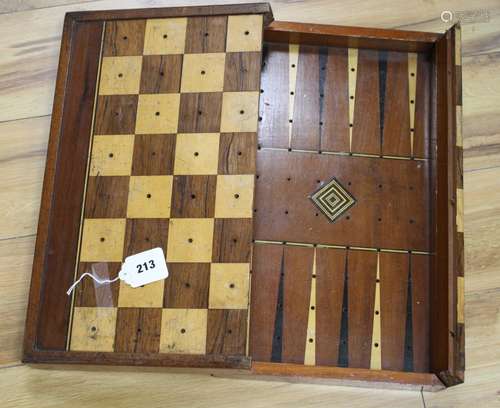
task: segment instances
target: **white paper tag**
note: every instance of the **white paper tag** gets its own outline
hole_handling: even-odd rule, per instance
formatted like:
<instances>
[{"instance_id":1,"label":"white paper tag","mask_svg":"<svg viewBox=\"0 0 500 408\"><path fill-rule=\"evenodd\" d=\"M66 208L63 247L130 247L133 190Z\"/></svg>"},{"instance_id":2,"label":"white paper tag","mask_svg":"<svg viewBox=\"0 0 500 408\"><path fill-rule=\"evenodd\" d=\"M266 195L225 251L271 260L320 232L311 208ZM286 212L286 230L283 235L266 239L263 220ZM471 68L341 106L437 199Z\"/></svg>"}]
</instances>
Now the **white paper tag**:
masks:
<instances>
[{"instance_id":1,"label":"white paper tag","mask_svg":"<svg viewBox=\"0 0 500 408\"><path fill-rule=\"evenodd\" d=\"M168 277L168 271L163 251L160 247L135 254L126 258L119 274L120 279L134 288L136 288Z\"/></svg>"}]
</instances>

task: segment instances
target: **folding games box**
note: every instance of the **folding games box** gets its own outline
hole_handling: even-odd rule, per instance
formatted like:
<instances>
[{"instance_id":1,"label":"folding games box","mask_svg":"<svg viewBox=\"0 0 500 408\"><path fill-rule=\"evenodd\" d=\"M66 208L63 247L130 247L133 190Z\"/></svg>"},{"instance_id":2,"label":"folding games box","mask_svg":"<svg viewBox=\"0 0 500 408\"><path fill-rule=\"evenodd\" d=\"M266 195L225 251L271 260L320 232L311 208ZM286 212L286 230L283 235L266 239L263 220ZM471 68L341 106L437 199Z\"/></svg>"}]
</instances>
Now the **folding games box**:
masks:
<instances>
[{"instance_id":1,"label":"folding games box","mask_svg":"<svg viewBox=\"0 0 500 408\"><path fill-rule=\"evenodd\" d=\"M64 25L34 263L24 346L24 362L115 364L223 369L227 374L436 389L463 382L464 356L463 275L463 212L460 29L457 25L444 34L334 26L274 21L268 3L67 13ZM85 272L109 281L118 275L125 257L156 247L164 249L169 277L135 289L120 281L102 285L86 277L69 297L66 289Z\"/></svg>"}]
</instances>

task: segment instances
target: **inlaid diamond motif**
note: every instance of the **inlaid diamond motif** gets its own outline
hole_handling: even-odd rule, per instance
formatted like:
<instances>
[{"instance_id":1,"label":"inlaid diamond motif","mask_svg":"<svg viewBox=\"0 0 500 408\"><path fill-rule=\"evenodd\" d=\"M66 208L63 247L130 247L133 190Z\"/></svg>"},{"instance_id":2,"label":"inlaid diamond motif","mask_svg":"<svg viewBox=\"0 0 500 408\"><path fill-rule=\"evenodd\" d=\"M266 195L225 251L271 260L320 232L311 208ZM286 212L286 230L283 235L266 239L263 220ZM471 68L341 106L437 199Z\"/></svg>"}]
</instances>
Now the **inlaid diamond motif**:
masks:
<instances>
[{"instance_id":1,"label":"inlaid diamond motif","mask_svg":"<svg viewBox=\"0 0 500 408\"><path fill-rule=\"evenodd\" d=\"M356 199L333 177L328 183L324 185L311 195L310 198L313 202L332 223L356 203Z\"/></svg>"}]
</instances>

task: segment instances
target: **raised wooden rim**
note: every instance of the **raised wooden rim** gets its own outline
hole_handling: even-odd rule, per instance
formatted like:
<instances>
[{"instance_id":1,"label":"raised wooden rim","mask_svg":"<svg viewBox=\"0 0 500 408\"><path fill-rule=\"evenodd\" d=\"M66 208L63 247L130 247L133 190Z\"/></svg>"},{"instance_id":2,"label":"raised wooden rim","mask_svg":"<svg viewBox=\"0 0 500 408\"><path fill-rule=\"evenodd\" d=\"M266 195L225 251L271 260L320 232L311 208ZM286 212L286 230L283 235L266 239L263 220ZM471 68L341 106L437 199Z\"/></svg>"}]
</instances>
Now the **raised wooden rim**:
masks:
<instances>
[{"instance_id":1,"label":"raised wooden rim","mask_svg":"<svg viewBox=\"0 0 500 408\"><path fill-rule=\"evenodd\" d=\"M311 24L283 21L274 21L264 30L264 39L268 41L301 43L359 48L384 49L397 51L416 52L428 51L432 49L437 41L443 37L443 34L429 32L409 31L389 29L371 28L316 24Z\"/></svg>"},{"instance_id":2,"label":"raised wooden rim","mask_svg":"<svg viewBox=\"0 0 500 408\"><path fill-rule=\"evenodd\" d=\"M361 368L343 367L309 366L297 364L278 363L252 362L251 369L252 373L257 375L283 377L288 379L292 378L311 381L311 378L325 380L324 382L338 383L336 385L362 385L365 383L372 386L379 385L383 387L406 388L413 389L423 389L429 391L436 391L444 388L443 384L435 374L431 373L404 372L384 370L374 370Z\"/></svg>"}]
</instances>

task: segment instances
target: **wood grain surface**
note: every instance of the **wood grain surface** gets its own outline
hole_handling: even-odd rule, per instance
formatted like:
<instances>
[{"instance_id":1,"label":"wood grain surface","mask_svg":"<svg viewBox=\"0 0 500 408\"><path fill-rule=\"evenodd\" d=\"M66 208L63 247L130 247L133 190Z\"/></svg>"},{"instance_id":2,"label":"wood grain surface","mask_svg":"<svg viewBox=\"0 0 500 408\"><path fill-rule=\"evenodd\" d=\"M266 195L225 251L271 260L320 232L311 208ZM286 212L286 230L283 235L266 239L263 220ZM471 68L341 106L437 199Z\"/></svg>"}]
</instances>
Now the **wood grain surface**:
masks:
<instances>
[{"instance_id":1,"label":"wood grain surface","mask_svg":"<svg viewBox=\"0 0 500 408\"><path fill-rule=\"evenodd\" d=\"M416 393L395 391L228 379L203 374L171 373L161 369L59 367L33 368L19 364L33 251L53 97L55 75L64 13L73 10L145 7L151 2L143 0L127 0L118 4L110 0L81 2L76 0L17 0L0 3L0 47L2 51L0 105L0 169L2 173L0 195L0 307L5 317L0 323L0 376L0 400L3 406L63 407L70 401L75 406L107 406L112 393L115 407L137 406L147 401L150 406L192 406L194 401L200 406L274 406L282 404L293 407L318 406L373 407L397 403L399 407L423 406L421 396ZM350 4L315 0L308 2L272 2L275 19L345 25L369 26L443 32L452 24L441 22L440 15L443 10L471 12L484 9L489 15L489 21L462 21L463 59L462 65L464 116L463 139L464 156L465 240L465 301L467 369L465 383L443 392L423 394L427 405L444 407L495 406L499 404L498 385L500 378L499 270L500 158L500 126L499 121L500 89L496 80L500 67L498 33L500 9L496 0L482 0L473 4L462 0L431 3L419 0L410 5L389 0L377 1L367 0ZM168 6L205 3L201 1L168 1ZM28 22L30 29L18 30ZM167 2L159 1L154 4L167 6ZM15 265L17 273L11 273Z\"/></svg>"},{"instance_id":2,"label":"wood grain surface","mask_svg":"<svg viewBox=\"0 0 500 408\"><path fill-rule=\"evenodd\" d=\"M255 219L255 239L307 243L425 251L430 251L429 207L430 203L428 163L423 161L383 159L378 158L295 152L261 149L257 154L257 170L259 177L256 181L255 206L259 214ZM332 178L336 178L341 185L355 197L357 203L331 224L308 197Z\"/></svg>"}]
</instances>

